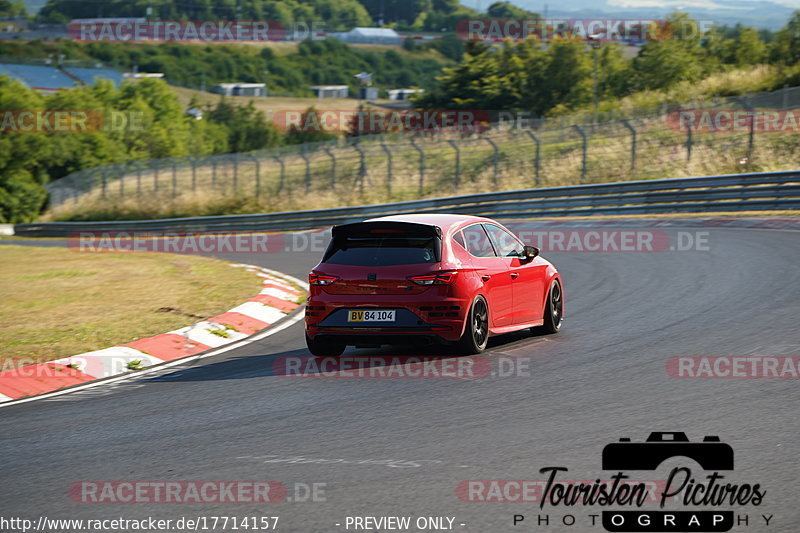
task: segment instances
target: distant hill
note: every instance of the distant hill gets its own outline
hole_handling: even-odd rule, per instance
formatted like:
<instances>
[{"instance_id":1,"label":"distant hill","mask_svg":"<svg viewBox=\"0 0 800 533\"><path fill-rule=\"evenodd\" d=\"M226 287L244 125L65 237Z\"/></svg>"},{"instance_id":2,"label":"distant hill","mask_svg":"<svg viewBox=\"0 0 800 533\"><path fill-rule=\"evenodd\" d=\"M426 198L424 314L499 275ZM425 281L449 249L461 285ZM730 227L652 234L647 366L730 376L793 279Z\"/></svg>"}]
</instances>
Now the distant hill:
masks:
<instances>
[{"instance_id":1,"label":"distant hill","mask_svg":"<svg viewBox=\"0 0 800 533\"><path fill-rule=\"evenodd\" d=\"M475 11L460 4L458 0L249 0L245 2L238 0L194 0L190 2L183 0L48 0L38 13L44 22L63 23L76 18L121 17L144 17L163 20L265 20L278 21L288 27L296 23L318 23L321 31L349 30L355 27L392 24L399 28L435 31L446 29L453 30L460 20L479 15ZM30 2L43 0L26 0Z\"/></svg>"},{"instance_id":2,"label":"distant hill","mask_svg":"<svg viewBox=\"0 0 800 533\"><path fill-rule=\"evenodd\" d=\"M28 14L35 14L46 4L47 0L23 0Z\"/></svg>"},{"instance_id":3,"label":"distant hill","mask_svg":"<svg viewBox=\"0 0 800 533\"><path fill-rule=\"evenodd\" d=\"M800 2L790 0L780 1L758 0L716 0L712 2L687 2L683 0L662 0L656 3L649 0L563 0L550 3L546 14L548 18L560 17L567 18L606 18L610 17L629 18L657 18L665 16L674 11L685 11L693 18L713 20L715 25L733 25L738 24L773 30L783 27L794 10L800 8ZM542 0L511 0L512 4L536 11L542 10L543 4Z\"/></svg>"}]
</instances>

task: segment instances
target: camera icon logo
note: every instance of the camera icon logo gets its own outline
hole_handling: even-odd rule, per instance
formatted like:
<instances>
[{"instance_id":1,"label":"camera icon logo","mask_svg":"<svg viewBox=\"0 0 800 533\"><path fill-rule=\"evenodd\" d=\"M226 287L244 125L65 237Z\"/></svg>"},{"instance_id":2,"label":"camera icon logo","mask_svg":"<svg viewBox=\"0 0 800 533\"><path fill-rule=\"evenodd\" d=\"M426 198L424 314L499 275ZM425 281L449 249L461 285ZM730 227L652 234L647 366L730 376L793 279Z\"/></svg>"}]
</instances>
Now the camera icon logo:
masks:
<instances>
[{"instance_id":1,"label":"camera icon logo","mask_svg":"<svg viewBox=\"0 0 800 533\"><path fill-rule=\"evenodd\" d=\"M611 443L605 446L602 453L602 469L607 470L654 470L664 461L673 457L683 456L694 460L705 470L721 471L734 469L734 452L731 446L720 441L719 436L705 436L702 442L690 442L685 433L679 432L652 432L645 442L631 442L631 438L621 438L619 442Z\"/></svg>"}]
</instances>

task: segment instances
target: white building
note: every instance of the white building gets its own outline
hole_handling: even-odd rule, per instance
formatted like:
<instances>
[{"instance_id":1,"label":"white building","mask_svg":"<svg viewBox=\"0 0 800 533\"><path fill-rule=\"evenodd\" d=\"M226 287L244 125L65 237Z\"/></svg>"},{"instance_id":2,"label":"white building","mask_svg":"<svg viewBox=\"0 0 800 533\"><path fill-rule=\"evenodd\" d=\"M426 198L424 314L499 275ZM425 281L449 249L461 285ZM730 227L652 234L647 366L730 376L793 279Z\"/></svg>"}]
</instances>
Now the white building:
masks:
<instances>
[{"instance_id":1,"label":"white building","mask_svg":"<svg viewBox=\"0 0 800 533\"><path fill-rule=\"evenodd\" d=\"M339 32L331 34L331 36L348 43L375 44L397 45L402 44L403 38L395 30L388 28L357 27L347 32Z\"/></svg>"},{"instance_id":2,"label":"white building","mask_svg":"<svg viewBox=\"0 0 800 533\"><path fill-rule=\"evenodd\" d=\"M266 96L266 83L221 83L212 88L211 92L228 96L252 96L259 97Z\"/></svg>"},{"instance_id":3,"label":"white building","mask_svg":"<svg viewBox=\"0 0 800 533\"><path fill-rule=\"evenodd\" d=\"M309 87L316 97L320 99L325 98L347 98L349 95L349 87L346 85L318 85Z\"/></svg>"},{"instance_id":4,"label":"white building","mask_svg":"<svg viewBox=\"0 0 800 533\"><path fill-rule=\"evenodd\" d=\"M396 100L408 100L414 94L420 93L424 93L424 89L393 89L388 91L389 99Z\"/></svg>"}]
</instances>

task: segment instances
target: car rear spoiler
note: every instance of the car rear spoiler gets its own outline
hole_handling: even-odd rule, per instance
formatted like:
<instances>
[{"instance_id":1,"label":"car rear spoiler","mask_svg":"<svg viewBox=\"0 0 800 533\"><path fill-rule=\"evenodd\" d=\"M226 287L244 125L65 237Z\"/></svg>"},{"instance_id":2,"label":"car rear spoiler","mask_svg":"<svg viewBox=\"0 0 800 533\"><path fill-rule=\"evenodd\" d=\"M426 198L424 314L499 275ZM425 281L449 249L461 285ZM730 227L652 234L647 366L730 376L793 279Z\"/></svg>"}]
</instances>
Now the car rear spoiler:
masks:
<instances>
[{"instance_id":1,"label":"car rear spoiler","mask_svg":"<svg viewBox=\"0 0 800 533\"><path fill-rule=\"evenodd\" d=\"M337 225L332 228L332 238L323 257L323 263L329 258L337 243L349 237L388 236L426 237L435 239L434 250L437 262L441 260L441 249L442 233L440 227L432 225L395 221L371 221Z\"/></svg>"},{"instance_id":2,"label":"car rear spoiler","mask_svg":"<svg viewBox=\"0 0 800 533\"><path fill-rule=\"evenodd\" d=\"M364 222L352 223L334 226L332 229L332 237L363 236L384 234L389 235L393 234L402 235L424 236L441 238L441 228L433 225L406 222L392 221L373 221L371 222Z\"/></svg>"}]
</instances>

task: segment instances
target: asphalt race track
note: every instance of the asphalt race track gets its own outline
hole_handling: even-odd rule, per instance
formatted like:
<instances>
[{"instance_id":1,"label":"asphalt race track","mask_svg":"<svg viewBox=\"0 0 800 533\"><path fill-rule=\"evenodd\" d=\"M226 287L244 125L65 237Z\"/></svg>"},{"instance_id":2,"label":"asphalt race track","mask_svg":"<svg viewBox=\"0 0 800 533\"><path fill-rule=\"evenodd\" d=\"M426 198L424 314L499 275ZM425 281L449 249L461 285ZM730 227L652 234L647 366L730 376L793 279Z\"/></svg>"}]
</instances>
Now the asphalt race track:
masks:
<instances>
[{"instance_id":1,"label":"asphalt race track","mask_svg":"<svg viewBox=\"0 0 800 533\"><path fill-rule=\"evenodd\" d=\"M274 374L273 363L279 356L306 356L302 322L249 346L145 378L0 409L0 515L28 518L147 518L279 516L278 531L319 532L346 531L347 516L453 517L455 531L605 531L588 518L604 509L594 507L461 501L455 489L464 480L543 480L542 467L557 466L568 468L558 479L591 480L610 476L600 468L602 447L625 436L641 442L653 431L685 432L693 442L714 434L734 447L736 470L725 473L727 482L758 484L767 492L760 506L720 506L750 520L733 531L797 532L800 527L800 431L798 379L681 379L668 376L665 363L672 356L800 356L800 233L793 231L709 229L708 251L644 253L546 253L565 279L566 321L558 336L515 335L493 339L485 356L493 371L485 377L446 379L357 379L291 378ZM274 480L286 485L290 501L268 504L75 503L67 493L71 484L84 480L151 481L220 480ZM320 256L315 251L224 257L231 260L259 264L303 279ZM347 354L419 354L414 351L349 348ZM639 479L665 479L667 463L655 472L635 472ZM317 498L306 498L304 487L319 483ZM576 525L565 526L560 517L574 514ZM550 525L536 523L538 515L549 515ZM523 523L512 525L514 514L526 516ZM701 469L691 462L696 478L704 479ZM761 515L773 515L767 527Z\"/></svg>"}]
</instances>

